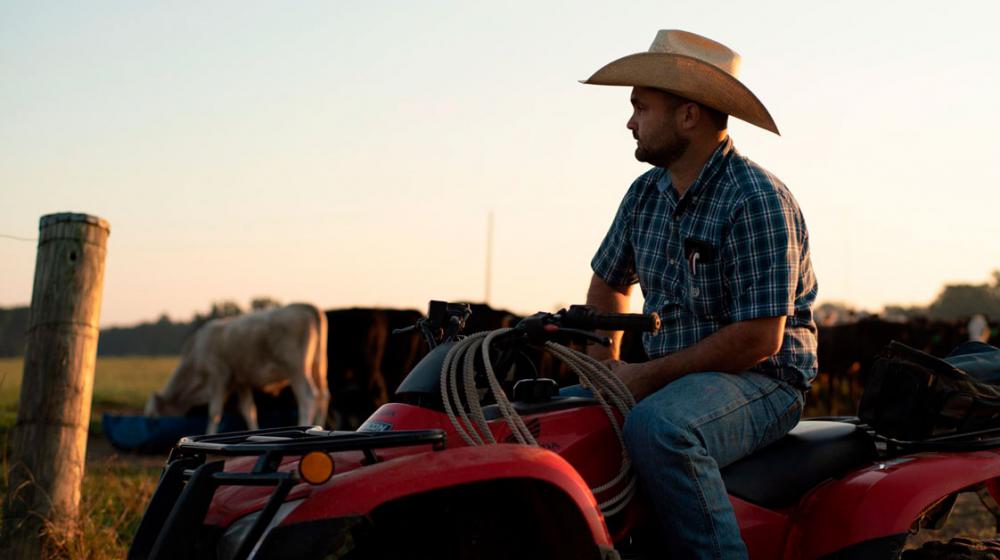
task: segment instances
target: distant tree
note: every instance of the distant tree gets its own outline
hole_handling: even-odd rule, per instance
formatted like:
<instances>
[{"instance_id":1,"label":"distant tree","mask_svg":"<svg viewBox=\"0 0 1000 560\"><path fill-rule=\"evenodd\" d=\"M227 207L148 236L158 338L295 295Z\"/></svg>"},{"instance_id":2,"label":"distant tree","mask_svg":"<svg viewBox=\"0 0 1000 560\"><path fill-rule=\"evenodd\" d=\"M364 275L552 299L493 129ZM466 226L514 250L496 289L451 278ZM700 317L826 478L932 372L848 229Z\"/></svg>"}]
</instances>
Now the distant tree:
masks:
<instances>
[{"instance_id":1,"label":"distant tree","mask_svg":"<svg viewBox=\"0 0 1000 560\"><path fill-rule=\"evenodd\" d=\"M851 305L840 302L825 302L816 307L815 314L816 322L820 325L832 325L855 321L858 314L857 310Z\"/></svg>"},{"instance_id":2,"label":"distant tree","mask_svg":"<svg viewBox=\"0 0 1000 560\"><path fill-rule=\"evenodd\" d=\"M268 296L261 296L251 299L251 311L255 312L280 307L282 304L277 300Z\"/></svg>"},{"instance_id":3,"label":"distant tree","mask_svg":"<svg viewBox=\"0 0 1000 560\"><path fill-rule=\"evenodd\" d=\"M238 316L244 313L239 304L231 300L213 301L208 314L196 313L192 321L189 325L188 334L192 334L209 321L215 319Z\"/></svg>"},{"instance_id":4,"label":"distant tree","mask_svg":"<svg viewBox=\"0 0 1000 560\"><path fill-rule=\"evenodd\" d=\"M165 312L155 321L142 323L127 327L112 327L101 331L98 351L99 355L176 355L180 353L186 341L202 326L210 320L241 315L244 311L237 303L231 300L212 302L210 310L206 313L197 313L190 322L173 322Z\"/></svg>"},{"instance_id":5,"label":"distant tree","mask_svg":"<svg viewBox=\"0 0 1000 560\"><path fill-rule=\"evenodd\" d=\"M992 272L993 284L954 284L945 286L928 308L929 316L935 319L956 319L967 318L976 314L984 314L994 320L1000 316L1000 270Z\"/></svg>"},{"instance_id":6,"label":"distant tree","mask_svg":"<svg viewBox=\"0 0 1000 560\"><path fill-rule=\"evenodd\" d=\"M209 316L212 319L238 316L244 313L239 304L231 300L224 300L217 302L213 302Z\"/></svg>"},{"instance_id":7,"label":"distant tree","mask_svg":"<svg viewBox=\"0 0 1000 560\"><path fill-rule=\"evenodd\" d=\"M919 318L927 318L929 312L927 306L913 306L891 305L887 305L883 307L882 315L886 320L899 322L902 321L907 321Z\"/></svg>"},{"instance_id":8,"label":"distant tree","mask_svg":"<svg viewBox=\"0 0 1000 560\"><path fill-rule=\"evenodd\" d=\"M148 322L126 327L111 327L101 331L98 344L98 354L102 356L113 355L175 355L179 354L184 342L191 332L191 324L181 322L175 323L164 315L154 322Z\"/></svg>"},{"instance_id":9,"label":"distant tree","mask_svg":"<svg viewBox=\"0 0 1000 560\"><path fill-rule=\"evenodd\" d=\"M7 357L22 356L24 353L26 340L25 336L28 326L30 310L28 306L7 308L0 308L0 356Z\"/></svg>"}]
</instances>

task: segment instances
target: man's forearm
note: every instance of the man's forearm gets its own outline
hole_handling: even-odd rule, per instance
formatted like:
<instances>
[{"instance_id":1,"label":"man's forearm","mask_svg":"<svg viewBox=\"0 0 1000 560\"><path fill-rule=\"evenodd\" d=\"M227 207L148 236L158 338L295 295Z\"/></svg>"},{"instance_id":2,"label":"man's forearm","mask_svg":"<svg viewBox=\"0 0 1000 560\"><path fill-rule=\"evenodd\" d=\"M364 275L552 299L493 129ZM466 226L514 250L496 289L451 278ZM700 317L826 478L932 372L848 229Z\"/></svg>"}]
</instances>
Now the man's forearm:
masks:
<instances>
[{"instance_id":1,"label":"man's forearm","mask_svg":"<svg viewBox=\"0 0 1000 560\"><path fill-rule=\"evenodd\" d=\"M592 278L588 291L586 304L596 308L600 313L625 313L629 311L631 286L612 287L595 274ZM598 345L593 345L588 348L588 354L599 360L618 359L621 339L623 331L598 331L599 335L610 337L613 343L609 349Z\"/></svg>"},{"instance_id":2,"label":"man's forearm","mask_svg":"<svg viewBox=\"0 0 1000 560\"><path fill-rule=\"evenodd\" d=\"M740 322L726 326L692 346L667 356L631 366L627 374L630 379L623 379L637 397L642 398L671 382L689 373L711 371L733 373L742 372L780 351L784 330L785 317L775 317Z\"/></svg>"}]
</instances>

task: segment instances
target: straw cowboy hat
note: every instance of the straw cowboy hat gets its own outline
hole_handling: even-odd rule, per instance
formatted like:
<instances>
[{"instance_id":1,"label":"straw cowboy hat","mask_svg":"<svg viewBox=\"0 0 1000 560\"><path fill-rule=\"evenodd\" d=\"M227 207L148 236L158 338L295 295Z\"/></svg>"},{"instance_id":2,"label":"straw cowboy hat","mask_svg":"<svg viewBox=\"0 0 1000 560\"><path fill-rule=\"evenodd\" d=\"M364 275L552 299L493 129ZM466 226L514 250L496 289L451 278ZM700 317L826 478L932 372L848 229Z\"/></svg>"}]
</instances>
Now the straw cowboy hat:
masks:
<instances>
[{"instance_id":1,"label":"straw cowboy hat","mask_svg":"<svg viewBox=\"0 0 1000 560\"><path fill-rule=\"evenodd\" d=\"M736 78L741 57L726 46L696 34L678 30L659 30L648 52L632 54L614 61L597 70L590 78L581 82L586 84L648 87L666 91L725 113L780 135L770 114L758 98Z\"/></svg>"}]
</instances>

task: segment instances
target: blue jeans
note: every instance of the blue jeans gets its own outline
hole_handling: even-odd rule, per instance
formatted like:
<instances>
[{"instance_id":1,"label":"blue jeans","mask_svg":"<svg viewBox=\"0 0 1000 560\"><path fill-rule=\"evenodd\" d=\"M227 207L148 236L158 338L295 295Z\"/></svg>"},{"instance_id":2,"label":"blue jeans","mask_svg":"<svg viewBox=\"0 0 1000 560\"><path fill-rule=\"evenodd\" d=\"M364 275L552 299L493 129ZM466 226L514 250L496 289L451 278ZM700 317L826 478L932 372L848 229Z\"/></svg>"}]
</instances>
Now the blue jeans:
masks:
<instances>
[{"instance_id":1,"label":"blue jeans","mask_svg":"<svg viewBox=\"0 0 1000 560\"><path fill-rule=\"evenodd\" d=\"M640 490L653 506L664 544L670 547L671 559L740 559L748 556L719 470L780 438L799 422L804 401L802 393L791 385L758 373L732 374L705 372L686 375L640 401L627 417L624 428L625 444L640 483ZM560 394L581 396L581 388L569 387Z\"/></svg>"}]
</instances>

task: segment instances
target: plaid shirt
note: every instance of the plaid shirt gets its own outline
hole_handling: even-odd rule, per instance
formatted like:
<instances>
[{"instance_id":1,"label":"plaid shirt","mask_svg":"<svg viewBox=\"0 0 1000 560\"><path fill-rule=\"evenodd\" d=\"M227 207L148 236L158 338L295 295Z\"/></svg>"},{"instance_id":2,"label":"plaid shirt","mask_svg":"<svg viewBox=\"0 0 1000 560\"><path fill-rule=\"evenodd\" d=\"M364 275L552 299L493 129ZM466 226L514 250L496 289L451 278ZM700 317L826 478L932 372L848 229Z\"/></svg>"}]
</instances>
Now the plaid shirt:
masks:
<instances>
[{"instance_id":1,"label":"plaid shirt","mask_svg":"<svg viewBox=\"0 0 1000 560\"><path fill-rule=\"evenodd\" d=\"M614 287L639 283L645 299L644 312L659 312L663 327L656 336L644 335L644 347L651 358L667 355L690 346L731 323L765 317L787 316L781 351L750 369L770 375L806 389L816 374L816 328L811 311L818 288L811 265L807 228L798 206L788 189L774 176L736 152L729 137L715 151L683 197L679 197L665 168L654 168L638 178L626 193L611 227L591 263L595 274Z\"/></svg>"}]
</instances>

